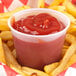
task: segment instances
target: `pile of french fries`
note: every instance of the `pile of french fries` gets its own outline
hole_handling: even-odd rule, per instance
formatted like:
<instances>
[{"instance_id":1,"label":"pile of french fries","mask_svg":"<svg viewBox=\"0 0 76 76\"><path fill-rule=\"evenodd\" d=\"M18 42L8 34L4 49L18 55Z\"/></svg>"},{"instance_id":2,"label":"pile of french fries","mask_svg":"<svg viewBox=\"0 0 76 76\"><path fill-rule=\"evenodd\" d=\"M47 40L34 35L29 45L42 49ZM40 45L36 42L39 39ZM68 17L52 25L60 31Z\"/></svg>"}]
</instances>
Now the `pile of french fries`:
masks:
<instances>
[{"instance_id":1,"label":"pile of french fries","mask_svg":"<svg viewBox=\"0 0 76 76\"><path fill-rule=\"evenodd\" d=\"M61 72L66 69L72 64L76 62L76 7L68 0L55 0L49 5L51 6L46 7L44 4L44 0L39 0L38 8L39 7L53 9L63 13L69 17L71 22L70 26L67 32L64 45L62 51L62 59L58 62L57 62L44 66L44 72L42 71L31 68L30 67L22 66L17 62L16 57L16 49L14 47L13 38L10 30L8 26L8 22L7 22L9 17L13 15L15 13L22 10L28 9L31 7L27 6L24 6L17 8L14 10L10 12L2 13L0 13L0 62L4 63L8 66L13 69L17 72L23 76L55 76L59 74Z\"/></svg>"}]
</instances>

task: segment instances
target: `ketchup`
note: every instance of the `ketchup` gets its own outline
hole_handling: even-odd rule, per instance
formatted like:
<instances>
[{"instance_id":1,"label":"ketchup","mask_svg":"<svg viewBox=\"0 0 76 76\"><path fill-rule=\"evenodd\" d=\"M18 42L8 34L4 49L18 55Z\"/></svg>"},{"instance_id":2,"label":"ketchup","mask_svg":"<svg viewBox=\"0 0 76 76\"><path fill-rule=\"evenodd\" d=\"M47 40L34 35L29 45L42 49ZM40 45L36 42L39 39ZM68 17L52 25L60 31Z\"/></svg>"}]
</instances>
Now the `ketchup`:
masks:
<instances>
[{"instance_id":1,"label":"ketchup","mask_svg":"<svg viewBox=\"0 0 76 76\"><path fill-rule=\"evenodd\" d=\"M72 0L72 4L76 5L76 0Z\"/></svg>"},{"instance_id":2,"label":"ketchup","mask_svg":"<svg viewBox=\"0 0 76 76\"><path fill-rule=\"evenodd\" d=\"M32 15L18 21L13 24L13 28L20 32L33 35L45 35L58 32L64 29L65 28L61 22L59 21L54 17L47 13L41 13L37 15Z\"/></svg>"}]
</instances>

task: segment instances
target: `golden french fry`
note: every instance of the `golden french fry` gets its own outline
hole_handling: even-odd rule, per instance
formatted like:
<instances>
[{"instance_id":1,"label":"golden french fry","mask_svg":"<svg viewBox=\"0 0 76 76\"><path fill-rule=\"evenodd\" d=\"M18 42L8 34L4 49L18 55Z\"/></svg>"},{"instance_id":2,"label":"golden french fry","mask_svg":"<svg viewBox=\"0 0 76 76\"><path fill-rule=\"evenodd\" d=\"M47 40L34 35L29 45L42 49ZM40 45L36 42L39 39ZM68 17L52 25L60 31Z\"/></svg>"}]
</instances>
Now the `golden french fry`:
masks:
<instances>
[{"instance_id":1,"label":"golden french fry","mask_svg":"<svg viewBox=\"0 0 76 76\"><path fill-rule=\"evenodd\" d=\"M76 49L76 40L75 42L71 44L71 45L65 54L62 60L61 61L59 66L51 73L49 74L52 76L56 76L57 75L64 70L64 68L73 54L75 53Z\"/></svg>"},{"instance_id":2,"label":"golden french fry","mask_svg":"<svg viewBox=\"0 0 76 76\"><path fill-rule=\"evenodd\" d=\"M42 71L34 69L27 67L22 67L22 71L27 74L33 76L33 75L40 76L49 76L49 75Z\"/></svg>"},{"instance_id":3,"label":"golden french fry","mask_svg":"<svg viewBox=\"0 0 76 76\"><path fill-rule=\"evenodd\" d=\"M0 14L0 18L8 18L13 15L13 14L17 12L25 9L29 9L31 7L27 6L21 6L23 7L19 7L14 10L9 12L3 13Z\"/></svg>"},{"instance_id":4,"label":"golden french fry","mask_svg":"<svg viewBox=\"0 0 76 76\"><path fill-rule=\"evenodd\" d=\"M67 33L72 33L76 32L76 24L72 23L71 24L71 25L68 30Z\"/></svg>"},{"instance_id":5,"label":"golden french fry","mask_svg":"<svg viewBox=\"0 0 76 76\"><path fill-rule=\"evenodd\" d=\"M63 49L68 49L70 47L66 45L65 46L64 44Z\"/></svg>"},{"instance_id":6,"label":"golden french fry","mask_svg":"<svg viewBox=\"0 0 76 76\"><path fill-rule=\"evenodd\" d=\"M0 21L0 26L1 24L5 25L6 24L7 25L8 18L1 18Z\"/></svg>"},{"instance_id":7,"label":"golden french fry","mask_svg":"<svg viewBox=\"0 0 76 76\"><path fill-rule=\"evenodd\" d=\"M16 50L15 48L12 52L12 53L15 59L16 57L17 59L16 54Z\"/></svg>"},{"instance_id":8,"label":"golden french fry","mask_svg":"<svg viewBox=\"0 0 76 76\"><path fill-rule=\"evenodd\" d=\"M67 40L65 38L64 46L70 46L72 44L68 42L67 41Z\"/></svg>"},{"instance_id":9,"label":"golden french fry","mask_svg":"<svg viewBox=\"0 0 76 76\"><path fill-rule=\"evenodd\" d=\"M44 8L44 6L45 0L38 0L38 8Z\"/></svg>"},{"instance_id":10,"label":"golden french fry","mask_svg":"<svg viewBox=\"0 0 76 76\"><path fill-rule=\"evenodd\" d=\"M65 2L65 6L68 12L75 17L76 17L76 8L72 3L71 1L67 0Z\"/></svg>"},{"instance_id":11,"label":"golden french fry","mask_svg":"<svg viewBox=\"0 0 76 76\"><path fill-rule=\"evenodd\" d=\"M58 5L64 2L66 0L53 0L53 2L49 5L51 6L49 7Z\"/></svg>"},{"instance_id":12,"label":"golden french fry","mask_svg":"<svg viewBox=\"0 0 76 76\"><path fill-rule=\"evenodd\" d=\"M14 44L13 40L8 40L7 43L8 47L10 47L14 46Z\"/></svg>"},{"instance_id":13,"label":"golden french fry","mask_svg":"<svg viewBox=\"0 0 76 76\"><path fill-rule=\"evenodd\" d=\"M8 18L1 18L0 21L0 31L3 31L10 30L8 26Z\"/></svg>"},{"instance_id":14,"label":"golden french fry","mask_svg":"<svg viewBox=\"0 0 76 76\"><path fill-rule=\"evenodd\" d=\"M65 40L70 43L74 43L76 40L76 39L73 35L69 34L67 34Z\"/></svg>"},{"instance_id":15,"label":"golden french fry","mask_svg":"<svg viewBox=\"0 0 76 76\"><path fill-rule=\"evenodd\" d=\"M24 5L23 8L25 9L29 9L31 7Z\"/></svg>"},{"instance_id":16,"label":"golden french fry","mask_svg":"<svg viewBox=\"0 0 76 76\"><path fill-rule=\"evenodd\" d=\"M67 51L66 47L65 49L62 49L62 57L64 57L64 56Z\"/></svg>"},{"instance_id":17,"label":"golden french fry","mask_svg":"<svg viewBox=\"0 0 76 76\"><path fill-rule=\"evenodd\" d=\"M12 54L12 53L8 47L4 42L3 45L3 46L5 53L7 64L9 67L10 65L11 64L16 67L18 68L22 68L21 67L18 63L17 61Z\"/></svg>"},{"instance_id":18,"label":"golden french fry","mask_svg":"<svg viewBox=\"0 0 76 76\"><path fill-rule=\"evenodd\" d=\"M12 35L11 31L3 31L0 33L0 37L3 38L1 39L6 41L7 40L11 40L12 39Z\"/></svg>"},{"instance_id":19,"label":"golden french fry","mask_svg":"<svg viewBox=\"0 0 76 76\"><path fill-rule=\"evenodd\" d=\"M76 54L73 54L72 56L66 65L64 69L65 70L66 69L73 64L76 63Z\"/></svg>"},{"instance_id":20,"label":"golden french fry","mask_svg":"<svg viewBox=\"0 0 76 76\"><path fill-rule=\"evenodd\" d=\"M61 6L55 5L56 6L47 7L50 9L56 10L62 12L66 11L66 10L65 6Z\"/></svg>"},{"instance_id":21,"label":"golden french fry","mask_svg":"<svg viewBox=\"0 0 76 76\"><path fill-rule=\"evenodd\" d=\"M9 31L10 30L8 26L9 25L2 25L4 24L0 25L0 31Z\"/></svg>"},{"instance_id":22,"label":"golden french fry","mask_svg":"<svg viewBox=\"0 0 76 76\"><path fill-rule=\"evenodd\" d=\"M29 76L29 75L23 72L21 71L23 70L16 68L18 67L14 67L12 64L10 67L17 72L23 76Z\"/></svg>"},{"instance_id":23,"label":"golden french fry","mask_svg":"<svg viewBox=\"0 0 76 76\"><path fill-rule=\"evenodd\" d=\"M57 11L58 10L58 6L52 6L47 8L52 9Z\"/></svg>"},{"instance_id":24,"label":"golden french fry","mask_svg":"<svg viewBox=\"0 0 76 76\"><path fill-rule=\"evenodd\" d=\"M59 62L55 62L57 63L54 63L44 66L44 71L48 74L53 71L55 70L53 69L56 69L59 64Z\"/></svg>"},{"instance_id":25,"label":"golden french fry","mask_svg":"<svg viewBox=\"0 0 76 76\"><path fill-rule=\"evenodd\" d=\"M4 50L2 45L2 41L0 37L0 62L7 64L6 63Z\"/></svg>"},{"instance_id":26,"label":"golden french fry","mask_svg":"<svg viewBox=\"0 0 76 76\"><path fill-rule=\"evenodd\" d=\"M56 10L60 12L65 12L66 10L65 6L50 6L52 7L47 7L55 10Z\"/></svg>"}]
</instances>

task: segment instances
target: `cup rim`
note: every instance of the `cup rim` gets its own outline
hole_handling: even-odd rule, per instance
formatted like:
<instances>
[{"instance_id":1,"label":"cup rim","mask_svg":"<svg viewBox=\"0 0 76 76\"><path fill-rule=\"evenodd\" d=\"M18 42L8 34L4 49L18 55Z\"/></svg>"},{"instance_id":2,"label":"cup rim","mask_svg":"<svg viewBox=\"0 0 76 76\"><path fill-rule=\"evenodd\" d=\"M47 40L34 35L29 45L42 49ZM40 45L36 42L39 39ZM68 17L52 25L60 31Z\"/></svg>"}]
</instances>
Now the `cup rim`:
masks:
<instances>
[{"instance_id":1,"label":"cup rim","mask_svg":"<svg viewBox=\"0 0 76 76\"><path fill-rule=\"evenodd\" d=\"M20 11L12 15L8 20L8 25L11 30L16 32L17 33L21 35L24 35L32 37L45 37L54 36L59 34L65 31L69 28L70 24L70 19L64 14L58 11L50 9L44 8L30 8L32 9L28 9ZM67 26L62 30L56 33L45 35L33 35L20 32L16 30L12 27L10 22L12 18L12 17L21 12L32 11L30 10L34 11L32 10L47 10L58 13L62 15L67 18L67 22L68 22Z\"/></svg>"}]
</instances>

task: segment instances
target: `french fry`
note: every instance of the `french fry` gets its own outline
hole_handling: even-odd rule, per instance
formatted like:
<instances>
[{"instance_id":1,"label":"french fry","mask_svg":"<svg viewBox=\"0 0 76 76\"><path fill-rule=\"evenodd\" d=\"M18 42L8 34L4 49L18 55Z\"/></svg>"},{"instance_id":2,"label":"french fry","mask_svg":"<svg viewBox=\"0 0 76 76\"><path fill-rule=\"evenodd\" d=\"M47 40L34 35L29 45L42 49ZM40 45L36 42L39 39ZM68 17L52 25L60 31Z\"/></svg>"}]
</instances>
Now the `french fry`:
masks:
<instances>
[{"instance_id":1,"label":"french fry","mask_svg":"<svg viewBox=\"0 0 76 76\"><path fill-rule=\"evenodd\" d=\"M29 9L31 7L27 6L21 6L23 7L19 7L14 10L9 12L3 13L0 14L0 18L8 18L14 14L15 13L25 9Z\"/></svg>"},{"instance_id":2,"label":"french fry","mask_svg":"<svg viewBox=\"0 0 76 76\"><path fill-rule=\"evenodd\" d=\"M4 43L3 42L3 46L5 53L7 64L10 68L10 64L14 66L14 67L21 68L21 67L18 63L16 59L15 59L7 45Z\"/></svg>"},{"instance_id":3,"label":"french fry","mask_svg":"<svg viewBox=\"0 0 76 76\"><path fill-rule=\"evenodd\" d=\"M57 63L54 63L44 66L44 71L48 74L55 70L59 64L59 62L55 62Z\"/></svg>"},{"instance_id":4,"label":"french fry","mask_svg":"<svg viewBox=\"0 0 76 76\"><path fill-rule=\"evenodd\" d=\"M14 44L13 40L8 40L7 43L8 47L10 47L14 46Z\"/></svg>"},{"instance_id":5,"label":"french fry","mask_svg":"<svg viewBox=\"0 0 76 76\"><path fill-rule=\"evenodd\" d=\"M21 71L23 70L16 68L18 67L14 67L12 64L10 67L17 72L23 76L29 76L29 75L23 72Z\"/></svg>"},{"instance_id":6,"label":"french fry","mask_svg":"<svg viewBox=\"0 0 76 76\"><path fill-rule=\"evenodd\" d=\"M68 12L75 17L76 17L76 8L72 3L71 1L67 0L65 2L65 6Z\"/></svg>"},{"instance_id":7,"label":"french fry","mask_svg":"<svg viewBox=\"0 0 76 76\"><path fill-rule=\"evenodd\" d=\"M65 12L66 10L65 6L58 6L58 7L57 11L61 12Z\"/></svg>"},{"instance_id":8,"label":"french fry","mask_svg":"<svg viewBox=\"0 0 76 76\"><path fill-rule=\"evenodd\" d=\"M66 0L54 0L50 5L49 7L58 5L64 2Z\"/></svg>"},{"instance_id":9,"label":"french fry","mask_svg":"<svg viewBox=\"0 0 76 76\"><path fill-rule=\"evenodd\" d=\"M6 63L4 50L2 45L2 41L0 37L0 62L7 64Z\"/></svg>"},{"instance_id":10,"label":"french fry","mask_svg":"<svg viewBox=\"0 0 76 76\"><path fill-rule=\"evenodd\" d=\"M68 49L70 47L66 45L65 46L64 44L63 49Z\"/></svg>"},{"instance_id":11,"label":"french fry","mask_svg":"<svg viewBox=\"0 0 76 76\"><path fill-rule=\"evenodd\" d=\"M45 0L38 0L38 8L43 8L44 6Z\"/></svg>"},{"instance_id":12,"label":"french fry","mask_svg":"<svg viewBox=\"0 0 76 76\"><path fill-rule=\"evenodd\" d=\"M70 43L75 43L76 39L73 35L69 34L67 34L65 40Z\"/></svg>"},{"instance_id":13,"label":"french fry","mask_svg":"<svg viewBox=\"0 0 76 76\"><path fill-rule=\"evenodd\" d=\"M0 31L3 31L10 30L8 26L8 22L7 24L8 20L8 18L4 18L0 19Z\"/></svg>"},{"instance_id":14,"label":"french fry","mask_svg":"<svg viewBox=\"0 0 76 76\"><path fill-rule=\"evenodd\" d=\"M29 9L31 7L27 6L23 6L24 9Z\"/></svg>"},{"instance_id":15,"label":"french fry","mask_svg":"<svg viewBox=\"0 0 76 76\"><path fill-rule=\"evenodd\" d=\"M11 51L11 53L14 49L14 44L13 40L8 40L6 43Z\"/></svg>"},{"instance_id":16,"label":"french fry","mask_svg":"<svg viewBox=\"0 0 76 76\"><path fill-rule=\"evenodd\" d=\"M66 46L70 46L72 44L68 42L67 41L65 38L64 46L62 47Z\"/></svg>"},{"instance_id":17,"label":"french fry","mask_svg":"<svg viewBox=\"0 0 76 76\"><path fill-rule=\"evenodd\" d=\"M17 58L16 55L16 50L15 48L12 52L13 55L15 59Z\"/></svg>"},{"instance_id":18,"label":"french fry","mask_svg":"<svg viewBox=\"0 0 76 76\"><path fill-rule=\"evenodd\" d=\"M8 26L6 25L2 25L4 24L0 25L0 31L9 31L10 30Z\"/></svg>"},{"instance_id":19,"label":"french fry","mask_svg":"<svg viewBox=\"0 0 76 76\"><path fill-rule=\"evenodd\" d=\"M47 76L49 75L44 72L39 70L38 70L27 67L22 67L22 71L27 74L31 76L34 76L34 74L37 76Z\"/></svg>"},{"instance_id":20,"label":"french fry","mask_svg":"<svg viewBox=\"0 0 76 76\"><path fill-rule=\"evenodd\" d=\"M65 6L50 6L52 7L48 7L48 8L59 11L59 12L63 12L67 10L66 9Z\"/></svg>"},{"instance_id":21,"label":"french fry","mask_svg":"<svg viewBox=\"0 0 76 76\"><path fill-rule=\"evenodd\" d=\"M73 54L75 53L76 49L76 40L74 43L73 42L69 48L61 61L59 66L51 73L49 74L52 76L56 76L57 75L64 70L64 68Z\"/></svg>"},{"instance_id":22,"label":"french fry","mask_svg":"<svg viewBox=\"0 0 76 76\"><path fill-rule=\"evenodd\" d=\"M68 33L72 33L76 32L76 24L72 23L71 24L71 25L67 32Z\"/></svg>"},{"instance_id":23,"label":"french fry","mask_svg":"<svg viewBox=\"0 0 76 76\"><path fill-rule=\"evenodd\" d=\"M73 64L76 63L76 54L73 54L72 56L66 65L64 69L65 70L66 69Z\"/></svg>"},{"instance_id":24,"label":"french fry","mask_svg":"<svg viewBox=\"0 0 76 76\"><path fill-rule=\"evenodd\" d=\"M8 18L1 18L0 21L0 26L2 23L3 25L7 24ZM3 23L3 22L4 22L5 23Z\"/></svg>"},{"instance_id":25,"label":"french fry","mask_svg":"<svg viewBox=\"0 0 76 76\"><path fill-rule=\"evenodd\" d=\"M7 40L11 40L12 39L12 35L11 31L3 31L0 33L0 37L3 38L1 39L6 41Z\"/></svg>"},{"instance_id":26,"label":"french fry","mask_svg":"<svg viewBox=\"0 0 76 76\"><path fill-rule=\"evenodd\" d=\"M58 6L52 6L47 8L50 8L48 9L58 10Z\"/></svg>"},{"instance_id":27,"label":"french fry","mask_svg":"<svg viewBox=\"0 0 76 76\"><path fill-rule=\"evenodd\" d=\"M64 57L64 56L67 51L67 49L65 48L63 49L62 50L62 57Z\"/></svg>"}]
</instances>

